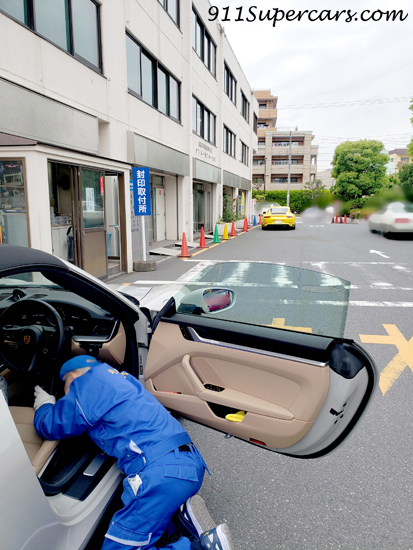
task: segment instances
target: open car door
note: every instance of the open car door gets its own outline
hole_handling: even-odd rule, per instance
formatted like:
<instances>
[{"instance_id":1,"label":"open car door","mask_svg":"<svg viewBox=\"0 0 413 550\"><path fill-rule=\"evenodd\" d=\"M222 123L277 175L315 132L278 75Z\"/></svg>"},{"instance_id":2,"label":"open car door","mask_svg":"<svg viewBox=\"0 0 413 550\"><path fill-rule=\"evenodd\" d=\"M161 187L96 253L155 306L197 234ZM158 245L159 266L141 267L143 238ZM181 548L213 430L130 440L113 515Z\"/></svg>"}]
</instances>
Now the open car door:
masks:
<instances>
[{"instance_id":1,"label":"open car door","mask_svg":"<svg viewBox=\"0 0 413 550\"><path fill-rule=\"evenodd\" d=\"M156 320L145 369L146 388L166 407L198 422L278 452L296 457L315 458L328 453L344 440L359 420L372 394L377 376L374 361L360 345L344 337L350 286L349 282L323 273L269 263L227 262L211 265L183 288L167 305Z\"/></svg>"}]
</instances>

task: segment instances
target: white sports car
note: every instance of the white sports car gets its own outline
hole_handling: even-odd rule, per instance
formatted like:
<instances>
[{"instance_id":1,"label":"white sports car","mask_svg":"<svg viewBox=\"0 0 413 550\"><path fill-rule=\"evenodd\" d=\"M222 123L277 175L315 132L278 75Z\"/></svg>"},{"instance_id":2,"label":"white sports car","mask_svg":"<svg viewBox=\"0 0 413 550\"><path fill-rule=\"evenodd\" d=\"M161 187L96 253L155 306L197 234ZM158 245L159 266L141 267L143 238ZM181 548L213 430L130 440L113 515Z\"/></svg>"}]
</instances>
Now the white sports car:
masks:
<instances>
[{"instance_id":1,"label":"white sports car","mask_svg":"<svg viewBox=\"0 0 413 550\"><path fill-rule=\"evenodd\" d=\"M413 232L413 203L407 202L394 202L388 204L376 213L372 214L368 220L368 226L371 232L381 232L386 236L392 233L400 233Z\"/></svg>"},{"instance_id":2,"label":"white sports car","mask_svg":"<svg viewBox=\"0 0 413 550\"><path fill-rule=\"evenodd\" d=\"M131 372L169 409L194 420L273 451L301 458L319 457L333 450L347 437L360 418L372 395L377 375L373 360L357 343L343 338L350 286L348 282L322 273L262 262L251 265L251 277L260 284L238 284L236 279L228 276L234 268L233 262L212 265L179 290L159 312L140 307L137 300L111 290L105 284L70 264L38 250L0 244L0 389L0 476L0 513L1 547L8 550L79 550L84 548L118 487L123 475L111 457L106 455L92 443L86 434L59 442L41 441L33 427L33 388L38 384L58 399L64 392L58 375L62 362L75 355L91 354L114 367Z\"/></svg>"}]
</instances>

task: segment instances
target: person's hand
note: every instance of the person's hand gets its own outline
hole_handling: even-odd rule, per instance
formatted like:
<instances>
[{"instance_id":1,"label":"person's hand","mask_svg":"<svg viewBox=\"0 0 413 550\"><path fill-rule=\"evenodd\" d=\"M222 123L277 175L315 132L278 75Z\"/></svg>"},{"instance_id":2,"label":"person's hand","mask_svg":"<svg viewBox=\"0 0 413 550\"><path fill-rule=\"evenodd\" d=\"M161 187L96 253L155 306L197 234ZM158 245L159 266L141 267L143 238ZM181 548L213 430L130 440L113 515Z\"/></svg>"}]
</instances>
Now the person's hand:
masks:
<instances>
[{"instance_id":1,"label":"person's hand","mask_svg":"<svg viewBox=\"0 0 413 550\"><path fill-rule=\"evenodd\" d=\"M56 401L55 397L49 394L45 391L39 386L36 386L35 389L34 393L35 399L33 407L35 411L44 404L49 403L55 405Z\"/></svg>"}]
</instances>

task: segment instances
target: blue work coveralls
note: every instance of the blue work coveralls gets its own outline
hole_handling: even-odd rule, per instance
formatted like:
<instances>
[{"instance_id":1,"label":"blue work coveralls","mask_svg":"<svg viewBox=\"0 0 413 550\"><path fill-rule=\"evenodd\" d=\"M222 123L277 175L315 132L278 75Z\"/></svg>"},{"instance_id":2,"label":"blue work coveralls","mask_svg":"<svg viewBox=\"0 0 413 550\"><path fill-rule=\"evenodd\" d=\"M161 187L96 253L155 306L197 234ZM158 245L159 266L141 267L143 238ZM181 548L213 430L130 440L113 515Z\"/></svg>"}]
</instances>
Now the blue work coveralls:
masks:
<instances>
[{"instance_id":1,"label":"blue work coveralls","mask_svg":"<svg viewBox=\"0 0 413 550\"><path fill-rule=\"evenodd\" d=\"M122 500L124 507L114 514L105 538L102 550L122 550L155 548L155 543L162 535L168 525L174 512L190 497L198 492L201 487L206 466L201 455L191 443L190 437L180 424L142 385L137 379L125 372L120 372L106 364L99 364L71 382L69 392L54 405L45 403L35 412L34 425L41 438L52 440L78 435L86 431L95 444L110 456L117 458L119 468L126 474L123 484ZM178 541L167 546L169 550L191 550L191 541L182 536ZM178 448L188 444L190 451L180 452Z\"/></svg>"}]
</instances>

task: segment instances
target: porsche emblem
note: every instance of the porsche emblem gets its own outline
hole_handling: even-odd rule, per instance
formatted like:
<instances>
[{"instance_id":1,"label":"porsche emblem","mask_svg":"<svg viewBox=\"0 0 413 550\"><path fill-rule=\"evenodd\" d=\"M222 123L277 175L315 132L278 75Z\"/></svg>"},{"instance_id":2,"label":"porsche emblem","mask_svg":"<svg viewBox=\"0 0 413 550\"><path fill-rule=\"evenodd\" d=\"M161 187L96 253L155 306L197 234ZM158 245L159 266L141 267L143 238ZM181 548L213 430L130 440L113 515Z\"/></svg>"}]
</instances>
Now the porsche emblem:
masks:
<instances>
[{"instance_id":1,"label":"porsche emblem","mask_svg":"<svg viewBox=\"0 0 413 550\"><path fill-rule=\"evenodd\" d=\"M28 345L29 344L31 340L31 336L30 335L26 335L23 337L23 341L25 345Z\"/></svg>"}]
</instances>

